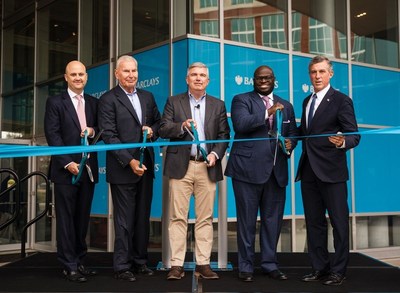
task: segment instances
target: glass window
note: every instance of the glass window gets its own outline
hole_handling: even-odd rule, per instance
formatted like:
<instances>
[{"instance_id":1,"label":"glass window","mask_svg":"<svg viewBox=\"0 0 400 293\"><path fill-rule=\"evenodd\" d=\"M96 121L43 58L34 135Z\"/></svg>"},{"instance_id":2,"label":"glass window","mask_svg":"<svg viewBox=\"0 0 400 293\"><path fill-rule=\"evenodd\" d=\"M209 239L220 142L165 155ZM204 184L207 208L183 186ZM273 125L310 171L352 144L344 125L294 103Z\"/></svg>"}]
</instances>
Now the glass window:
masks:
<instances>
[{"instance_id":1,"label":"glass window","mask_svg":"<svg viewBox=\"0 0 400 293\"><path fill-rule=\"evenodd\" d=\"M77 59L78 47L78 0L65 0L61 1L57 1L38 10L38 65L38 79L39 81L63 74L65 70L66 63L71 60Z\"/></svg>"},{"instance_id":2,"label":"glass window","mask_svg":"<svg viewBox=\"0 0 400 293\"><path fill-rule=\"evenodd\" d=\"M352 60L372 64L394 67L399 68L399 43L398 10L398 0L367 1L363 0L351 0L350 5L351 33L352 34L351 55Z\"/></svg>"},{"instance_id":3,"label":"glass window","mask_svg":"<svg viewBox=\"0 0 400 293\"><path fill-rule=\"evenodd\" d=\"M293 41L292 50L306 53L319 54L341 59L347 59L347 43L346 32L347 28L346 23L346 0L327 0L323 1L317 0L311 0L306 2L301 0L293 0L292 5L293 9L292 14L292 37Z\"/></svg>"},{"instance_id":4,"label":"glass window","mask_svg":"<svg viewBox=\"0 0 400 293\"><path fill-rule=\"evenodd\" d=\"M58 80L42 86L38 87L37 92L36 111L35 115L36 127L36 134L37 144L43 145L47 144L44 133L44 127L43 123L44 119L45 107L47 98L58 94L65 90L66 90L67 86L65 81L63 78L62 80ZM65 63L64 67L67 65Z\"/></svg>"},{"instance_id":5,"label":"glass window","mask_svg":"<svg viewBox=\"0 0 400 293\"><path fill-rule=\"evenodd\" d=\"M254 19L252 18L240 18L238 19L232 19L231 24L231 26L232 40L240 42L254 44L255 42L255 32Z\"/></svg>"},{"instance_id":6,"label":"glass window","mask_svg":"<svg viewBox=\"0 0 400 293\"><path fill-rule=\"evenodd\" d=\"M4 30L4 38L8 41L4 43L4 52L6 56L3 60L3 91L6 92L30 85L33 85L34 71L34 55L35 33L35 28L34 13L26 17L25 17L8 27Z\"/></svg>"},{"instance_id":7,"label":"glass window","mask_svg":"<svg viewBox=\"0 0 400 293\"><path fill-rule=\"evenodd\" d=\"M232 1L232 5L245 4L249 3L253 3L253 0L232 0L231 3Z\"/></svg>"},{"instance_id":8,"label":"glass window","mask_svg":"<svg viewBox=\"0 0 400 293\"><path fill-rule=\"evenodd\" d=\"M2 109L1 134L1 138L22 138L27 139L32 138L33 130L33 89L32 89L12 95L3 97Z\"/></svg>"},{"instance_id":9,"label":"glass window","mask_svg":"<svg viewBox=\"0 0 400 293\"><path fill-rule=\"evenodd\" d=\"M218 7L218 1L216 0L200 0L200 8L214 7Z\"/></svg>"},{"instance_id":10,"label":"glass window","mask_svg":"<svg viewBox=\"0 0 400 293\"><path fill-rule=\"evenodd\" d=\"M35 0L4 0L4 7L5 17L6 17L11 14L32 4L34 4Z\"/></svg>"},{"instance_id":11,"label":"glass window","mask_svg":"<svg viewBox=\"0 0 400 293\"><path fill-rule=\"evenodd\" d=\"M169 2L167 1L150 0L144 1L121 0L119 10L119 29L120 33L119 38L119 54L125 54L169 39Z\"/></svg>"},{"instance_id":12,"label":"glass window","mask_svg":"<svg viewBox=\"0 0 400 293\"><path fill-rule=\"evenodd\" d=\"M200 24L200 35L204 36L213 37L217 38L219 36L218 29L218 21L216 20L212 21L201 21Z\"/></svg>"},{"instance_id":13,"label":"glass window","mask_svg":"<svg viewBox=\"0 0 400 293\"><path fill-rule=\"evenodd\" d=\"M224 39L280 49L287 49L287 0L270 0L266 1L224 1Z\"/></svg>"},{"instance_id":14,"label":"glass window","mask_svg":"<svg viewBox=\"0 0 400 293\"><path fill-rule=\"evenodd\" d=\"M286 44L286 34L284 28L284 14L282 13L280 14L270 15L262 17L262 42L263 46L274 48L283 49L287 49Z\"/></svg>"},{"instance_id":15,"label":"glass window","mask_svg":"<svg viewBox=\"0 0 400 293\"><path fill-rule=\"evenodd\" d=\"M87 66L107 60L109 56L109 50L110 20L109 16L110 2L109 0L86 0L81 2L81 25L80 29L81 39L80 60Z\"/></svg>"},{"instance_id":16,"label":"glass window","mask_svg":"<svg viewBox=\"0 0 400 293\"><path fill-rule=\"evenodd\" d=\"M218 1L211 1L193 0L193 22L192 29L191 33L198 35L219 38L219 12Z\"/></svg>"}]
</instances>

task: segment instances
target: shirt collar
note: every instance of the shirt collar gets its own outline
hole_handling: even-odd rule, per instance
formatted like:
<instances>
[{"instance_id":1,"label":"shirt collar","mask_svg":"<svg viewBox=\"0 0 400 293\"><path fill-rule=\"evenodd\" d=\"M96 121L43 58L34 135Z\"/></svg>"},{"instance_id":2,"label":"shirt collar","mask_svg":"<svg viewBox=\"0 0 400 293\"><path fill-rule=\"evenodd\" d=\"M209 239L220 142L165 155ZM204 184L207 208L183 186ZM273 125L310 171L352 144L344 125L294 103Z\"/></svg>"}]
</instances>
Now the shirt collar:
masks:
<instances>
[{"instance_id":1,"label":"shirt collar","mask_svg":"<svg viewBox=\"0 0 400 293\"><path fill-rule=\"evenodd\" d=\"M136 86L134 89L132 93L128 93L121 85L119 85L121 89L125 92L126 95L132 95L137 94L137 91Z\"/></svg>"},{"instance_id":2,"label":"shirt collar","mask_svg":"<svg viewBox=\"0 0 400 293\"><path fill-rule=\"evenodd\" d=\"M317 99L321 100L323 99L330 88L330 84L327 85L329 86L327 86L323 89L317 93L314 93L317 95Z\"/></svg>"},{"instance_id":3,"label":"shirt collar","mask_svg":"<svg viewBox=\"0 0 400 293\"><path fill-rule=\"evenodd\" d=\"M69 88L67 88L67 91L71 99L76 97L78 94L74 92ZM81 97L84 97L84 91L81 92L83 93L79 94L83 96Z\"/></svg>"}]
</instances>

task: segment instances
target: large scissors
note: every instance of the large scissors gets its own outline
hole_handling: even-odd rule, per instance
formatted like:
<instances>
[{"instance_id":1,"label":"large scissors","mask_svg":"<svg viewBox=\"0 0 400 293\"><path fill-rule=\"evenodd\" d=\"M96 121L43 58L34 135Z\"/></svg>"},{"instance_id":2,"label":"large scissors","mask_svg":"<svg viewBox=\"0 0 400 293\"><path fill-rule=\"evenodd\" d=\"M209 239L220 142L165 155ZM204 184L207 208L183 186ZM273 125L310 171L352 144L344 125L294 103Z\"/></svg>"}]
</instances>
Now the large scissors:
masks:
<instances>
[{"instance_id":1,"label":"large scissors","mask_svg":"<svg viewBox=\"0 0 400 293\"><path fill-rule=\"evenodd\" d=\"M140 154L139 163L139 167L142 168L144 157L144 152L146 148L146 146L142 145L144 146L140 147ZM143 133L143 144L145 144L147 140L148 129L146 128Z\"/></svg>"},{"instance_id":2,"label":"large scissors","mask_svg":"<svg viewBox=\"0 0 400 293\"><path fill-rule=\"evenodd\" d=\"M198 133L194 125L194 123L192 120L190 123L192 132L191 130L190 132L189 130L186 126L184 127L187 132L191 137L193 141L194 142L196 143L198 148L207 164L209 164L209 160L207 158L207 153L206 151L199 143Z\"/></svg>"},{"instance_id":3,"label":"large scissors","mask_svg":"<svg viewBox=\"0 0 400 293\"><path fill-rule=\"evenodd\" d=\"M290 151L286 149L285 142L285 137L283 137L281 133L282 123L282 113L280 109L277 109L275 113L277 129L276 133L274 134L275 136L276 142L274 158L274 164L275 166L277 154L278 144L280 145L282 149L285 154L290 155Z\"/></svg>"},{"instance_id":4,"label":"large scissors","mask_svg":"<svg viewBox=\"0 0 400 293\"><path fill-rule=\"evenodd\" d=\"M84 152L82 154L82 158L79 165L79 170L77 175L73 175L72 178L72 184L76 184L80 179L82 175L84 168L86 168L91 182L94 182L94 180L92 172L90 167L87 163L87 159L90 157L90 153ZM88 132L86 128L84 131L84 135L81 139L81 146L85 146L89 145L88 140ZM92 144L96 144L101 135L103 131L104 130L101 130L92 141Z\"/></svg>"}]
</instances>

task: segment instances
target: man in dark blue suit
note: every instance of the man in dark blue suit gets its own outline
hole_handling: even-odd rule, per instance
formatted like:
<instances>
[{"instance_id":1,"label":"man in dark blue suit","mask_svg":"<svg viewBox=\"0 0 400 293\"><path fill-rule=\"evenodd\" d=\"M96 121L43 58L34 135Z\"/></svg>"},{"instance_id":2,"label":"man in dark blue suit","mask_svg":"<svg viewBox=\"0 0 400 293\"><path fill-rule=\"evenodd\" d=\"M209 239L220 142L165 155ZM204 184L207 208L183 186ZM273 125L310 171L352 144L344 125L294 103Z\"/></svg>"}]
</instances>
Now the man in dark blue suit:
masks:
<instances>
[{"instance_id":1,"label":"man in dark blue suit","mask_svg":"<svg viewBox=\"0 0 400 293\"><path fill-rule=\"evenodd\" d=\"M278 145L275 136L277 128L276 121L272 121L278 110L282 111L282 119L281 132L282 136L291 137L297 135L297 130L293 106L287 101L274 94L275 77L272 69L267 66L259 66L254 73L254 91L237 95L232 99L231 116L236 139L248 139L248 141L234 142L230 154L225 174L231 177L235 196L237 213L237 238L238 248L239 278L245 281L253 281L256 225L258 212L260 210L260 232L261 266L264 273L277 280L286 280L288 276L279 270L277 256L277 245L281 229L286 195L286 187L288 183L288 158L297 143L295 139L285 139L285 147L287 152L283 151L282 145ZM252 139L266 138L262 140L252 140Z\"/></svg>"},{"instance_id":2,"label":"man in dark blue suit","mask_svg":"<svg viewBox=\"0 0 400 293\"><path fill-rule=\"evenodd\" d=\"M98 172L97 153L90 153L85 165L80 167L82 153L74 154L55 155L51 157L50 170L50 179L54 184L56 220L57 255L64 268L63 273L68 280L76 282L86 282L86 276L95 275L96 271L86 268L83 264L83 259L87 252L86 236L90 218L90 213L95 184L98 180ZM89 144L98 130L97 125L97 99L84 93L84 88L87 81L86 67L80 61L71 61L66 67L64 76L68 86L67 90L60 94L47 99L44 123L45 136L49 146L77 146L81 144L81 139L87 130ZM79 181L73 184L73 176L77 176L80 168L83 169ZM78 114L81 106L84 112L83 117Z\"/></svg>"},{"instance_id":3,"label":"man in dark blue suit","mask_svg":"<svg viewBox=\"0 0 400 293\"><path fill-rule=\"evenodd\" d=\"M329 59L322 56L316 56L309 62L309 76L315 92L304 100L300 127L301 135L306 136L316 136L303 139L303 146L296 179L301 181L301 187L307 233L308 252L313 269L312 273L303 276L302 280L306 282L324 280L324 285L340 285L344 281L349 255L349 212L347 200L347 185L348 175L346 151L357 146L361 135L339 135L343 133L352 133L358 131L352 99L331 87L330 80L333 75L333 68ZM327 210L333 230L335 252L331 263L327 246L328 230L328 225L326 217ZM339 134L328 137L327 134Z\"/></svg>"},{"instance_id":4,"label":"man in dark blue suit","mask_svg":"<svg viewBox=\"0 0 400 293\"><path fill-rule=\"evenodd\" d=\"M131 282L136 280L134 273L146 275L153 275L153 271L147 267L148 254L147 250L150 231L150 215L153 192L154 166L154 149L148 146L144 151L142 165L140 163L140 148L133 148L108 151L106 157L106 179L110 186L113 203L115 237L113 263L116 278ZM119 84L101 96L99 103L99 126L103 131L102 138L106 144L135 143L143 142L143 136L146 129L148 141L156 140L161 117L152 93L141 89L136 88L138 77L138 63L132 56L123 55L117 60L115 76Z\"/></svg>"}]
</instances>

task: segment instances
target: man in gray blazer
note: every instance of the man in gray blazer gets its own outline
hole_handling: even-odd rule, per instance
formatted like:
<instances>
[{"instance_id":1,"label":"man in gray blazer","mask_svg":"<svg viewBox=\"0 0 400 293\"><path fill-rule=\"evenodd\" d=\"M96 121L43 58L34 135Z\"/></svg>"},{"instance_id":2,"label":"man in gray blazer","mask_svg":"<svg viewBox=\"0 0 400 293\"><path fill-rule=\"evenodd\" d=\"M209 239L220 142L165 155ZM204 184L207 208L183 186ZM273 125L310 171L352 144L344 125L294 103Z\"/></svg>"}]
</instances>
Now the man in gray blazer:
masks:
<instances>
[{"instance_id":1,"label":"man in gray blazer","mask_svg":"<svg viewBox=\"0 0 400 293\"><path fill-rule=\"evenodd\" d=\"M221 161L228 146L228 142L218 143L168 146L166 153L164 169L164 175L169 177L170 203L170 216L169 229L171 253L171 269L167 277L168 281L180 279L185 275L183 267L186 250L187 220L190 198L193 194L195 199L196 219L195 227L196 251L196 263L195 274L206 279L219 279L218 275L210 269L210 258L213 240L213 211L216 188L216 182L223 179ZM205 64L196 61L188 69L186 79L189 91L169 98L166 103L159 130L160 137L169 138L171 142L182 141L191 141L198 133L198 141L211 140L228 140L230 130L228 125L225 105L223 101L206 94L206 88L209 82L209 71ZM192 126L197 130L192 132Z\"/></svg>"}]
</instances>

